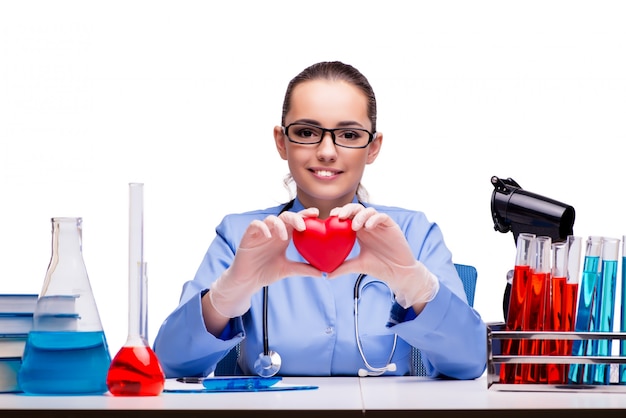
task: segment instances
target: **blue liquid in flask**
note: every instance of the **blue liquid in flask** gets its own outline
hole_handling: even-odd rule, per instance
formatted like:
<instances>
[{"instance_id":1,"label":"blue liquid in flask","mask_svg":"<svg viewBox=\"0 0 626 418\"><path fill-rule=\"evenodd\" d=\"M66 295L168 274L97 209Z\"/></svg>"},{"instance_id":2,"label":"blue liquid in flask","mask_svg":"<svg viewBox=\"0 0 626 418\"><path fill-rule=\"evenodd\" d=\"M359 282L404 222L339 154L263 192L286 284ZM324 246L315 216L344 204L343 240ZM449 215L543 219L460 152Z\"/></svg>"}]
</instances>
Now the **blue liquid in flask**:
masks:
<instances>
[{"instance_id":1,"label":"blue liquid in flask","mask_svg":"<svg viewBox=\"0 0 626 418\"><path fill-rule=\"evenodd\" d=\"M31 331L24 350L23 361L18 376L18 382L21 390L28 394L39 395L85 395L102 394L108 391L106 378L111 359L105 336L102 331L87 332L69 331Z\"/></svg>"}]
</instances>

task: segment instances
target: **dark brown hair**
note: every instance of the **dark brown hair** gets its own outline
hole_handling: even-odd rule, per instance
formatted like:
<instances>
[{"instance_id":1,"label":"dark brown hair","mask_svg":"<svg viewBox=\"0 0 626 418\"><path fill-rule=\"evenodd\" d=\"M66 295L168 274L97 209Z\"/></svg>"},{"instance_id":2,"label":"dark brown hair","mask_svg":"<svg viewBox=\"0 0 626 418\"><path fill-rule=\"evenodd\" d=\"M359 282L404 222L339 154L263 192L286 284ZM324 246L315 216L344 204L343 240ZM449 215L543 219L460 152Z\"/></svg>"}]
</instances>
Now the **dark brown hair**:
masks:
<instances>
[{"instance_id":1,"label":"dark brown hair","mask_svg":"<svg viewBox=\"0 0 626 418\"><path fill-rule=\"evenodd\" d=\"M353 66L337 61L319 62L308 67L290 81L287 88L283 103L281 123L285 126L285 118L291 106L291 98L294 88L301 83L317 79L323 79L337 81L345 81L359 88L365 95L368 101L368 116L372 125L371 131L376 133L376 128L377 110L375 94L367 78Z\"/></svg>"}]
</instances>

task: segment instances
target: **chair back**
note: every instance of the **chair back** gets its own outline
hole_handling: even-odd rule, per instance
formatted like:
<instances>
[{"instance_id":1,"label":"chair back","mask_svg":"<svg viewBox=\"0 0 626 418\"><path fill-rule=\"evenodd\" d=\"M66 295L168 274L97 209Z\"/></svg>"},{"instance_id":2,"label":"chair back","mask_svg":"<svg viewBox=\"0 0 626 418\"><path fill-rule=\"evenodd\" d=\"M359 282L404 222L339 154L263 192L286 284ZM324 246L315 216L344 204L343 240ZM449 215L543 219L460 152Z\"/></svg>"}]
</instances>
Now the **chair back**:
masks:
<instances>
[{"instance_id":1,"label":"chair back","mask_svg":"<svg viewBox=\"0 0 626 418\"><path fill-rule=\"evenodd\" d=\"M473 307L476 286L477 278L477 269L473 266L461 264L455 264L456 269L463 284L469 305ZM426 371L424 367L419 349L412 347L411 352L411 375L420 376L426 376Z\"/></svg>"}]
</instances>

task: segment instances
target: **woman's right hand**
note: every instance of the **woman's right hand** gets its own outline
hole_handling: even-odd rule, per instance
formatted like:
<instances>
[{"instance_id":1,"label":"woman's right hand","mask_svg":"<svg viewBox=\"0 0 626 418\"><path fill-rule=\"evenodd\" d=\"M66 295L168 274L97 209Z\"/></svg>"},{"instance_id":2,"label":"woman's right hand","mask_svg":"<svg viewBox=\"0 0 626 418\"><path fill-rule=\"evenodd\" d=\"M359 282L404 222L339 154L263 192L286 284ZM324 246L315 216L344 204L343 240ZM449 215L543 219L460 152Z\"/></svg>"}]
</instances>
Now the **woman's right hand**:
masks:
<instances>
[{"instance_id":1,"label":"woman's right hand","mask_svg":"<svg viewBox=\"0 0 626 418\"><path fill-rule=\"evenodd\" d=\"M289 276L299 275L308 276L321 276L322 272L307 263L290 261L286 256L286 250L290 242L294 228L299 231L305 230L304 217L317 216L319 212L317 208L309 208L297 213L286 211L277 216L271 215L262 220L254 220L248 227L244 234L237 250L232 264L213 284L209 293L210 300L215 310L223 316L230 318L242 315L249 309L251 296L265 286Z\"/></svg>"}]
</instances>

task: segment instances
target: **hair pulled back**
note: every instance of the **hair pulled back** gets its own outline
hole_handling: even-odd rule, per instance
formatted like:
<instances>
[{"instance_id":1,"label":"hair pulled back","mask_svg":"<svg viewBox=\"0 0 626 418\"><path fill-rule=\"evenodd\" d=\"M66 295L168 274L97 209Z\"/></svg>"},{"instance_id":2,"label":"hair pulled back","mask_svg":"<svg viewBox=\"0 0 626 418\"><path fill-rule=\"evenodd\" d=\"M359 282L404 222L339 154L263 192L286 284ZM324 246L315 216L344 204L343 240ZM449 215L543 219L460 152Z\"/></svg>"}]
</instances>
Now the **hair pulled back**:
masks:
<instances>
[{"instance_id":1,"label":"hair pulled back","mask_svg":"<svg viewBox=\"0 0 626 418\"><path fill-rule=\"evenodd\" d=\"M367 99L367 113L372 126L371 128L372 132L376 132L376 128L377 110L375 94L369 82L365 76L353 66L339 61L328 61L314 64L306 68L289 82L284 99L283 103L281 123L285 126L285 118L291 107L291 100L294 88L304 82L319 79L335 81L344 81L353 85L362 91Z\"/></svg>"}]
</instances>

